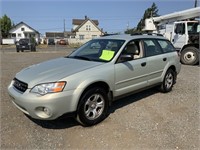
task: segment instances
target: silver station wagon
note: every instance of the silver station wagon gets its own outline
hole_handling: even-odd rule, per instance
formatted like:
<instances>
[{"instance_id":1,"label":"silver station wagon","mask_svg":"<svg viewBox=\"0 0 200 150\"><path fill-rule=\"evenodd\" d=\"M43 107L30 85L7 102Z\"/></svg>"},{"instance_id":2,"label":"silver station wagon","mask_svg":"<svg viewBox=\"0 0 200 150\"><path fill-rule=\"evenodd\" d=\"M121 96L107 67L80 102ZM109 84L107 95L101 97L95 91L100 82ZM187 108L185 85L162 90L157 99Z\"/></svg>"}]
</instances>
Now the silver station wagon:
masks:
<instances>
[{"instance_id":1,"label":"silver station wagon","mask_svg":"<svg viewBox=\"0 0 200 150\"><path fill-rule=\"evenodd\" d=\"M173 46L168 40L161 36L155 35L113 35L111 36L106 36L91 40L67 56L51 60L34 65L24 69L18 73L16 75L8 87L8 91L14 105L23 112L33 118L43 120L53 120L65 114L74 114L74 116L83 126L90 126L99 123L107 117L109 107L113 101L125 95L135 93L136 91L146 89L156 85L164 93L171 91L181 67L178 54Z\"/></svg>"}]
</instances>

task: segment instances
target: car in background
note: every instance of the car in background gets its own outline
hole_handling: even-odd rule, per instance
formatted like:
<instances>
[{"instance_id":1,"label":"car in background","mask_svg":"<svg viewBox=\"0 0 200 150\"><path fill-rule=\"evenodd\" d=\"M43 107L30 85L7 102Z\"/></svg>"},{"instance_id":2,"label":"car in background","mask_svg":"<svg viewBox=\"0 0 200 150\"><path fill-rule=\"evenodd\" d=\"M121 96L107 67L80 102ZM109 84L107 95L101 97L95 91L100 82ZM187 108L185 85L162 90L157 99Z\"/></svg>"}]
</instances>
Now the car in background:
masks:
<instances>
[{"instance_id":1,"label":"car in background","mask_svg":"<svg viewBox=\"0 0 200 150\"><path fill-rule=\"evenodd\" d=\"M17 42L16 43L16 51L18 52L22 51L20 52L24 52L24 50L27 50L36 51L36 43L34 39L27 38L23 38L21 39Z\"/></svg>"},{"instance_id":2,"label":"car in background","mask_svg":"<svg viewBox=\"0 0 200 150\"><path fill-rule=\"evenodd\" d=\"M48 45L55 45L55 40L53 39L48 39L48 43L47 41Z\"/></svg>"},{"instance_id":3,"label":"car in background","mask_svg":"<svg viewBox=\"0 0 200 150\"><path fill-rule=\"evenodd\" d=\"M57 43L60 45L68 45L68 42L66 40L62 39Z\"/></svg>"},{"instance_id":4,"label":"car in background","mask_svg":"<svg viewBox=\"0 0 200 150\"><path fill-rule=\"evenodd\" d=\"M181 67L179 55L170 41L163 37L155 35L147 35L120 35L106 36L91 40L67 56L51 60L31 66L17 73L8 87L8 91L14 105L20 110L26 114L36 119L45 120L53 120L65 114L73 115L83 126L90 126L99 123L107 117L109 107L112 103L114 101L124 96L152 87L158 87L159 90L164 93L170 92L175 83L176 83L177 75L180 71Z\"/></svg>"}]
</instances>

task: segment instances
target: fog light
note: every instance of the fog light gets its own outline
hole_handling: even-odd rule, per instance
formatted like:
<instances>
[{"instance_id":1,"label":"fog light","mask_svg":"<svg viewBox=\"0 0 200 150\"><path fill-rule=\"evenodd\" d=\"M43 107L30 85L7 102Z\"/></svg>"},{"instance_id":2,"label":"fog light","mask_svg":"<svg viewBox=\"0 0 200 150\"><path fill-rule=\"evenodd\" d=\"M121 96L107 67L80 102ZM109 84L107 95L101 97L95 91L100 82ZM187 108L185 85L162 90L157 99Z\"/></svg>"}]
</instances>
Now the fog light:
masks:
<instances>
[{"instance_id":1,"label":"fog light","mask_svg":"<svg viewBox=\"0 0 200 150\"><path fill-rule=\"evenodd\" d=\"M50 109L49 109L46 107L43 108L44 113L48 116L51 116L51 112Z\"/></svg>"}]
</instances>

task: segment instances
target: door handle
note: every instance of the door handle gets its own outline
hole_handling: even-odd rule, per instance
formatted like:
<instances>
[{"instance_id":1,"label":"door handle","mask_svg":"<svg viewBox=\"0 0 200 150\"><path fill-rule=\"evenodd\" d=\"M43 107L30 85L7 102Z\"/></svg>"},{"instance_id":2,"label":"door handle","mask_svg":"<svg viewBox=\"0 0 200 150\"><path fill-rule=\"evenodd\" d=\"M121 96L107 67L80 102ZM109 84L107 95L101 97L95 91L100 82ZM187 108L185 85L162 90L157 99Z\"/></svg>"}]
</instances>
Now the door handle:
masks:
<instances>
[{"instance_id":1,"label":"door handle","mask_svg":"<svg viewBox=\"0 0 200 150\"><path fill-rule=\"evenodd\" d=\"M144 62L142 63L141 64L142 67L146 66L146 62Z\"/></svg>"},{"instance_id":2,"label":"door handle","mask_svg":"<svg viewBox=\"0 0 200 150\"><path fill-rule=\"evenodd\" d=\"M167 59L168 58L163 58L163 61L166 61Z\"/></svg>"}]
</instances>

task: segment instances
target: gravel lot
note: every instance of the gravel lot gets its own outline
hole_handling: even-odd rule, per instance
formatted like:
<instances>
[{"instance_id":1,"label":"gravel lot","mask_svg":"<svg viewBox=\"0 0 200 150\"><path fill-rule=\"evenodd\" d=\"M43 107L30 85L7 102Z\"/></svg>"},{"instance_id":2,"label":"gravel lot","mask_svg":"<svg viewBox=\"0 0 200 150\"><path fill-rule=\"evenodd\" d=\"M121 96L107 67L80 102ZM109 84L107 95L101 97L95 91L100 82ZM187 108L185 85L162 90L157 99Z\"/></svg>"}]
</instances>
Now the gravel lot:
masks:
<instances>
[{"instance_id":1,"label":"gravel lot","mask_svg":"<svg viewBox=\"0 0 200 150\"><path fill-rule=\"evenodd\" d=\"M143 149L176 149L195 150L200 149L200 114L199 91L200 79L200 66L183 66L172 92L166 94L160 93L154 89L147 90L122 99L114 102L110 110L110 115L101 123L95 126L86 128L81 126L72 118L61 119L52 121L40 121L28 118L11 103L11 100L7 92L7 87L10 82L18 71L27 66L50 59L66 55L71 51L66 49L60 50L55 49L49 50L41 50L37 52L31 52L17 53L13 50L1 50L1 121L1 149L71 149L107 149L111 150L122 149Z\"/></svg>"}]
</instances>

